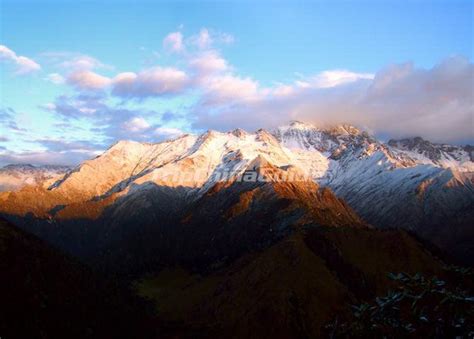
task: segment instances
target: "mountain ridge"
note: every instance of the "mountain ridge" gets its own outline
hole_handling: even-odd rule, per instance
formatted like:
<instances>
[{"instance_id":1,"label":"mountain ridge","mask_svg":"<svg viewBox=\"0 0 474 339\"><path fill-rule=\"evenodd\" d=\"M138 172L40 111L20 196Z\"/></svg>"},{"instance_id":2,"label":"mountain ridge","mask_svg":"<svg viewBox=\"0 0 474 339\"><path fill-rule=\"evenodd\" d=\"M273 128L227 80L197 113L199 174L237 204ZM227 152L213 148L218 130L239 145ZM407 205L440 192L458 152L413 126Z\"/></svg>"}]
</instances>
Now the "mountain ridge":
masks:
<instances>
[{"instance_id":1,"label":"mountain ridge","mask_svg":"<svg viewBox=\"0 0 474 339\"><path fill-rule=\"evenodd\" d=\"M15 192L0 193L0 213L21 216L31 213L36 217L51 220L72 219L100 219L107 209L117 209L113 206L135 206L138 211L151 203L156 205L161 197L187 206L203 197L218 184L243 176L252 162L263 161L281 174L294 174L291 180L310 181L335 192L336 196L343 199L368 223L381 228L405 228L427 237L444 250L448 250L469 231L470 209L474 204L474 173L470 171L472 163L464 154L461 161L427 163L392 141L390 145L379 141L368 133L348 124L323 128L299 122L294 122L273 131L261 129L251 133L238 129L228 132L208 131L198 136L189 134L159 143L143 143L128 141L117 142L102 154L75 167L53 183L27 187ZM465 257L474 250L470 246L456 256ZM449 230L458 236L439 237Z\"/></svg>"}]
</instances>

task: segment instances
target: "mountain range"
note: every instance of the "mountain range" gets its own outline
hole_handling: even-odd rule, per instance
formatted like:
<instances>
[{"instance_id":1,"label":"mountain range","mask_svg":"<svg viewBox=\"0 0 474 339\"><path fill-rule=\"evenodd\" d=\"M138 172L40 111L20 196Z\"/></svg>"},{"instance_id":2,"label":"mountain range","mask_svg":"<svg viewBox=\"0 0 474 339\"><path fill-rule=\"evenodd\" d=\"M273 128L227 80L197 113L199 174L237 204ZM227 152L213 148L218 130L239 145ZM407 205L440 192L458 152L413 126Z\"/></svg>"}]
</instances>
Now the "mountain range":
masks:
<instances>
[{"instance_id":1,"label":"mountain range","mask_svg":"<svg viewBox=\"0 0 474 339\"><path fill-rule=\"evenodd\" d=\"M350 125L319 127L295 121L272 131L261 130L251 133L238 129L228 132L208 131L200 135L187 135L159 143L117 142L102 154L73 168L47 172L52 167L8 166L0 175L4 182L27 173L38 180L25 180L0 194L0 251L5 274L12 277L12 284L0 289L10 302L32 310L29 315L35 325L27 335L41 331L51 337L68 332L51 325L58 314L61 298L66 298L70 305L61 319L83 317L80 299L111 317L94 316L71 323L78 337L102 337L116 334L112 319L131 318L123 333L139 328L145 337L212 338L290 338L323 336L325 325L336 317L346 318L351 311L351 304L366 301L388 291L393 285L386 276L389 271L443 276L448 263L473 264L474 250L474 195L472 147L435 144L419 138L382 142L368 133ZM32 282L37 297L29 297L28 286L16 294L14 285L23 286L25 281ZM10 332L20 327L13 319L1 324ZM77 281L70 291L58 281ZM16 267L4 261L21 258ZM142 306L134 298L145 299Z\"/></svg>"},{"instance_id":2,"label":"mountain range","mask_svg":"<svg viewBox=\"0 0 474 339\"><path fill-rule=\"evenodd\" d=\"M271 186L274 191L284 195L312 194L328 196L355 211L361 221L379 229L396 228L408 229L464 263L474 256L474 235L471 224L474 219L474 167L472 146L453 146L431 143L420 138L394 140L384 143L364 131L349 125L322 128L294 121L273 131L259 130L252 134L239 129L227 133L209 131L201 135L184 135L176 139L154 144L121 140L99 156L63 173L64 168L54 169L58 175L53 179L43 173L51 167L43 168L19 167L20 173L37 173L31 178L49 178L23 187L19 190L0 194L1 212L35 234L54 239L53 243L69 251L78 245L77 239L68 235L65 229L79 220L102 224L102 231L108 228L120 229L125 223L162 224L174 224L187 211L194 208L214 194L229 194L222 201L230 201L240 196L242 206L229 208L245 210L258 204L259 196L251 183L235 184L251 168L269 169L292 178L273 182L252 183L260 189ZM13 175L11 166L0 173L0 178ZM64 225L59 232L52 224ZM305 218L301 216L291 222L300 222ZM65 244L70 237L74 245ZM235 212L223 211L225 216Z\"/></svg>"},{"instance_id":3,"label":"mountain range","mask_svg":"<svg viewBox=\"0 0 474 339\"><path fill-rule=\"evenodd\" d=\"M24 186L29 185L36 185L65 173L72 168L66 166L57 166L51 165L39 166L35 166L28 164L24 165L18 164L12 164L0 168L0 191L13 191L18 190Z\"/></svg>"}]
</instances>

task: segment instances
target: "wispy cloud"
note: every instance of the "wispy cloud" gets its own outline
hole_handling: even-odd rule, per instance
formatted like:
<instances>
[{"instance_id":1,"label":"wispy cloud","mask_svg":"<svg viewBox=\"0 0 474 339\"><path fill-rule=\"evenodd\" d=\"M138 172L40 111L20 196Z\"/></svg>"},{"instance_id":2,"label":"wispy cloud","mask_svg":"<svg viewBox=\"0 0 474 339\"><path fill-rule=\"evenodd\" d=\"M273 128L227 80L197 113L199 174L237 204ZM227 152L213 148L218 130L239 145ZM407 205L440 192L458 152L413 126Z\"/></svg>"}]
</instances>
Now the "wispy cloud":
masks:
<instances>
[{"instance_id":1,"label":"wispy cloud","mask_svg":"<svg viewBox=\"0 0 474 339\"><path fill-rule=\"evenodd\" d=\"M57 73L50 73L45 77L45 81L46 80L56 85L60 85L65 83L65 79L64 78L61 74Z\"/></svg>"},{"instance_id":2,"label":"wispy cloud","mask_svg":"<svg viewBox=\"0 0 474 339\"><path fill-rule=\"evenodd\" d=\"M178 53L184 51L185 47L183 39L183 36L181 32L173 32L171 33L170 33L164 38L163 43L163 47L167 50L169 51Z\"/></svg>"},{"instance_id":3,"label":"wispy cloud","mask_svg":"<svg viewBox=\"0 0 474 339\"><path fill-rule=\"evenodd\" d=\"M32 59L24 56L17 55L14 51L3 45L0 45L0 61L9 63L13 64L16 70L15 73L21 75L32 73L40 70L41 66Z\"/></svg>"},{"instance_id":4,"label":"wispy cloud","mask_svg":"<svg viewBox=\"0 0 474 339\"><path fill-rule=\"evenodd\" d=\"M42 60L60 70L67 72L82 71L86 70L103 69L112 69L113 67L109 65L105 64L96 58L91 56L79 53L73 52L63 51L58 52L45 52L41 54Z\"/></svg>"},{"instance_id":5,"label":"wispy cloud","mask_svg":"<svg viewBox=\"0 0 474 339\"><path fill-rule=\"evenodd\" d=\"M186 134L182 130L177 128L163 127L158 127L154 130L154 134L159 138L157 139L170 139L175 138L181 135Z\"/></svg>"},{"instance_id":6,"label":"wispy cloud","mask_svg":"<svg viewBox=\"0 0 474 339\"><path fill-rule=\"evenodd\" d=\"M223 32L213 30L206 28L201 28L198 34L192 35L189 39L190 43L198 48L202 50L211 49L216 44L230 44L234 42L234 37L230 34Z\"/></svg>"},{"instance_id":7,"label":"wispy cloud","mask_svg":"<svg viewBox=\"0 0 474 339\"><path fill-rule=\"evenodd\" d=\"M0 127L4 127L7 131L8 130L15 132L25 132L26 130L18 125L16 118L18 115L16 111L13 108L9 107L3 107L5 108L0 108Z\"/></svg>"}]
</instances>

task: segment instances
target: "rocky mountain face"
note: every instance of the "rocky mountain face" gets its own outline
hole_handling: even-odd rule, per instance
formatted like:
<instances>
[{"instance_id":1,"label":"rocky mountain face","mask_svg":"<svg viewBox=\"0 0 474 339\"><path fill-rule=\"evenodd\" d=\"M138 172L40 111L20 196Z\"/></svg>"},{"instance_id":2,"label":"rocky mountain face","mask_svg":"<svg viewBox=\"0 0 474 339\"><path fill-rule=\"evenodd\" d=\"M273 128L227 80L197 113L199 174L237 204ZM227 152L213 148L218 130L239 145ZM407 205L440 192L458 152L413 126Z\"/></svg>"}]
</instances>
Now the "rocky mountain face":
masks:
<instances>
[{"instance_id":1,"label":"rocky mountain face","mask_svg":"<svg viewBox=\"0 0 474 339\"><path fill-rule=\"evenodd\" d=\"M369 224L379 228L403 228L414 232L462 260L472 257L474 240L471 224L473 219L474 191L472 164L465 147L453 147L415 142L395 141L385 144L367 133L349 125L321 128L299 122L294 122L270 132L263 130L250 133L238 129L227 133L209 131L199 136L185 135L177 139L155 144L121 141L96 158L85 162L48 185L26 186L19 191L0 194L0 211L23 227L69 251L86 257L99 255L107 262L113 262L106 250L109 246L119 248L126 238L136 237L137 243L153 237L160 239L154 247L165 253L178 253L192 230L207 230L205 235L195 235L204 245L211 239L219 239L219 231L228 238L220 245L230 253L208 249L209 258L231 257L240 251L226 243L236 243L227 225L235 221L238 229L246 223L260 230L246 248L255 248L276 238L273 234L284 234L295 224L350 224ZM264 177L264 181L244 180L253 176ZM91 227L76 227L87 219ZM260 221L265 225L265 232L255 225ZM285 217L275 219L281 208ZM355 210L362 221L357 220L351 209ZM209 229L200 227L205 223L213 225ZM186 260L175 256L166 260ZM246 222L242 216L249 212ZM351 214L350 218L338 217Z\"/></svg>"},{"instance_id":2,"label":"rocky mountain face","mask_svg":"<svg viewBox=\"0 0 474 339\"><path fill-rule=\"evenodd\" d=\"M5 191L14 191L19 189L26 185L39 185L66 173L71 168L66 166L62 166L44 165L46 166L20 165L12 164L0 168L0 192Z\"/></svg>"}]
</instances>

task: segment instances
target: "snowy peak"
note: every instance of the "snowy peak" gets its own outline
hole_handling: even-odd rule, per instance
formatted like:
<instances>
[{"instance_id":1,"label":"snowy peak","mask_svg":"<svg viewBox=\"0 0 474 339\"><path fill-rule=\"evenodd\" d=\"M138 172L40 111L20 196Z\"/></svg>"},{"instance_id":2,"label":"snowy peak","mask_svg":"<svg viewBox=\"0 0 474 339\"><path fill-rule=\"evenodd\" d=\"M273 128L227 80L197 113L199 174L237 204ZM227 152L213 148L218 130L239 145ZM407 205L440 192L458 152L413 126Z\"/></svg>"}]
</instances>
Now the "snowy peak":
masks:
<instances>
[{"instance_id":1,"label":"snowy peak","mask_svg":"<svg viewBox=\"0 0 474 339\"><path fill-rule=\"evenodd\" d=\"M323 130L327 133L332 135L336 137L341 136L361 136L367 137L369 136L367 132L363 131L362 131L356 127L348 124L342 124L330 127L329 127Z\"/></svg>"},{"instance_id":2,"label":"snowy peak","mask_svg":"<svg viewBox=\"0 0 474 339\"><path fill-rule=\"evenodd\" d=\"M287 128L303 130L306 130L315 129L315 126L311 125L313 124L306 123L297 120L293 120L288 124L290 125L284 126L282 128L286 127Z\"/></svg>"},{"instance_id":3,"label":"snowy peak","mask_svg":"<svg viewBox=\"0 0 474 339\"><path fill-rule=\"evenodd\" d=\"M16 191L27 185L36 185L41 184L54 178L60 177L70 170L70 167L64 166L48 165L38 166L34 166L30 164L11 164L0 168L0 192L5 191Z\"/></svg>"},{"instance_id":4,"label":"snowy peak","mask_svg":"<svg viewBox=\"0 0 474 339\"><path fill-rule=\"evenodd\" d=\"M54 165L46 165L36 166L29 164L10 164L0 168L0 172L4 173L9 172L18 172L16 173L23 172L34 172L49 171L53 171L64 172L70 169L70 167L68 166Z\"/></svg>"},{"instance_id":5,"label":"snowy peak","mask_svg":"<svg viewBox=\"0 0 474 339\"><path fill-rule=\"evenodd\" d=\"M344 173L359 177L364 173L388 171L398 168L410 168L421 164L444 168L460 166L460 171L465 172L474 167L467 150L454 146L433 144L420 138L410 140L390 141L388 145L380 142L366 132L349 124L320 127L298 121L294 121L271 132L261 129L253 133L238 129L227 132L221 132L210 130L200 135L184 135L178 138L158 143L143 143L132 141L119 141L101 155L82 164L50 184L49 189L62 196L67 196L71 199L91 199L121 192L126 195L128 188L153 184L172 187L180 186L198 190L201 194L227 173L242 174L255 159L272 164L280 171L289 168L300 171L310 178L322 184L333 182ZM33 166L24 166L24 172Z\"/></svg>"},{"instance_id":6,"label":"snowy peak","mask_svg":"<svg viewBox=\"0 0 474 339\"><path fill-rule=\"evenodd\" d=\"M9 164L0 169L0 171L4 172L5 171L30 171L36 169L36 167L30 164Z\"/></svg>"},{"instance_id":7,"label":"snowy peak","mask_svg":"<svg viewBox=\"0 0 474 339\"><path fill-rule=\"evenodd\" d=\"M326 151L326 145L324 143L322 132L314 126L294 121L288 125L280 127L272 132L274 136L281 144L289 149L311 150Z\"/></svg>"},{"instance_id":8,"label":"snowy peak","mask_svg":"<svg viewBox=\"0 0 474 339\"><path fill-rule=\"evenodd\" d=\"M399 140L389 140L388 145L393 148L397 152L403 152L413 158L417 163L424 164L432 164L439 167L448 168L456 168L462 171L470 172L474 171L474 166L473 162L474 158L474 149L471 145L461 146L433 143L420 137L416 137L412 138L407 138Z\"/></svg>"},{"instance_id":9,"label":"snowy peak","mask_svg":"<svg viewBox=\"0 0 474 339\"><path fill-rule=\"evenodd\" d=\"M237 137L242 138L248 135L248 134L245 130L238 128L234 130L230 133Z\"/></svg>"},{"instance_id":10,"label":"snowy peak","mask_svg":"<svg viewBox=\"0 0 474 339\"><path fill-rule=\"evenodd\" d=\"M295 120L288 125L277 128L273 133L282 145L291 150L318 151L329 155L333 154L338 157L347 149L359 148L377 142L368 133L348 124L344 124L320 127L317 127L310 124L306 124Z\"/></svg>"}]
</instances>

